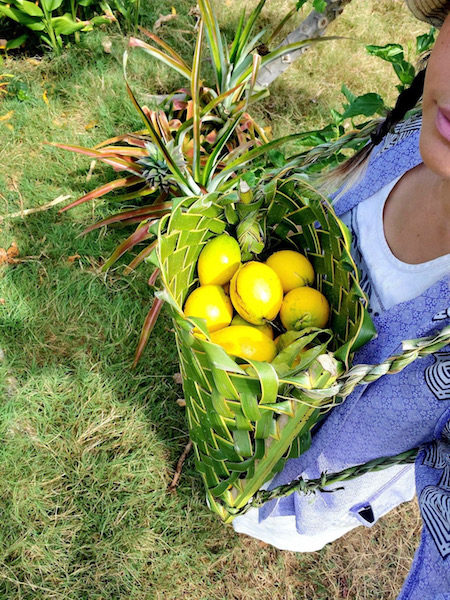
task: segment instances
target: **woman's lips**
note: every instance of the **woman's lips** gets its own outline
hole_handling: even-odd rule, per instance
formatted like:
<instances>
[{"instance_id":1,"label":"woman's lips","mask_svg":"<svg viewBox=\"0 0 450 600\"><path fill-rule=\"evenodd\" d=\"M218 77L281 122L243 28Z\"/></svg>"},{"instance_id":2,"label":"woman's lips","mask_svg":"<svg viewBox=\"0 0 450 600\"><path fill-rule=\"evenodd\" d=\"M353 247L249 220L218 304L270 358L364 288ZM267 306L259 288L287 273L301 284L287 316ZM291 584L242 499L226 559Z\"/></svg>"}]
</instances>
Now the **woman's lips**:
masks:
<instances>
[{"instance_id":1,"label":"woman's lips","mask_svg":"<svg viewBox=\"0 0 450 600\"><path fill-rule=\"evenodd\" d=\"M436 128L443 138L450 142L450 109L438 108L436 120Z\"/></svg>"}]
</instances>

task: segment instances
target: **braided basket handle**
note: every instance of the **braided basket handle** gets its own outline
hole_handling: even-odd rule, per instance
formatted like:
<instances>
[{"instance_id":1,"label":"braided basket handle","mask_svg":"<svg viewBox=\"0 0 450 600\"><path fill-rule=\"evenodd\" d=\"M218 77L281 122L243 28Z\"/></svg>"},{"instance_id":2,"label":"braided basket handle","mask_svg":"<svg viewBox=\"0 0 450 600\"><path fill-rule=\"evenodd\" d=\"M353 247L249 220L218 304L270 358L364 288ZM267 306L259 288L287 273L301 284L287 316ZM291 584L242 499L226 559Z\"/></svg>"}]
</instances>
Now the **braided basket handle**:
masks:
<instances>
[{"instance_id":1,"label":"braided basket handle","mask_svg":"<svg viewBox=\"0 0 450 600\"><path fill-rule=\"evenodd\" d=\"M239 515L246 513L251 508L259 508L269 501L285 497L295 492L306 494L311 494L317 491L324 492L333 492L344 488L325 489L325 487L354 479L366 473L380 471L393 466L414 463L421 448L417 447L394 456L377 458L360 465L353 466L336 473L322 473L320 477L316 479L307 479L300 477L287 484L276 487L271 490L259 490L247 505L239 510Z\"/></svg>"},{"instance_id":2,"label":"braided basket handle","mask_svg":"<svg viewBox=\"0 0 450 600\"><path fill-rule=\"evenodd\" d=\"M450 326L447 326L435 335L402 342L403 352L393 356L378 365L357 365L353 367L344 375L339 380L340 388L337 394L345 399L354 389L359 384L363 385L374 381L386 374L394 374L399 372L418 358L425 357L441 349L450 343Z\"/></svg>"}]
</instances>

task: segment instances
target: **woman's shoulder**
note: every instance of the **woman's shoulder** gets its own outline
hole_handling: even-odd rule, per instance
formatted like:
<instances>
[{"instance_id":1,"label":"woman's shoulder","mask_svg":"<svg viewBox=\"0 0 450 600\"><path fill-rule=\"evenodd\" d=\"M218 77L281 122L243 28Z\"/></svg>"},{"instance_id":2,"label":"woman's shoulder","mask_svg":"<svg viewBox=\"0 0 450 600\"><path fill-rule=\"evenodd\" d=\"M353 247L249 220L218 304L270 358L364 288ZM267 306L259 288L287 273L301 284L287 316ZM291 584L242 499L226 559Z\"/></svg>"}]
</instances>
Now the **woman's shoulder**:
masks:
<instances>
[{"instance_id":1,"label":"woman's shoulder","mask_svg":"<svg viewBox=\"0 0 450 600\"><path fill-rule=\"evenodd\" d=\"M421 113L416 114L398 124L373 150L370 156L366 170L360 180L341 196L335 203L336 214L341 215L351 209L362 201L373 195L390 182L421 163L422 159L419 150L419 141L421 122Z\"/></svg>"}]
</instances>

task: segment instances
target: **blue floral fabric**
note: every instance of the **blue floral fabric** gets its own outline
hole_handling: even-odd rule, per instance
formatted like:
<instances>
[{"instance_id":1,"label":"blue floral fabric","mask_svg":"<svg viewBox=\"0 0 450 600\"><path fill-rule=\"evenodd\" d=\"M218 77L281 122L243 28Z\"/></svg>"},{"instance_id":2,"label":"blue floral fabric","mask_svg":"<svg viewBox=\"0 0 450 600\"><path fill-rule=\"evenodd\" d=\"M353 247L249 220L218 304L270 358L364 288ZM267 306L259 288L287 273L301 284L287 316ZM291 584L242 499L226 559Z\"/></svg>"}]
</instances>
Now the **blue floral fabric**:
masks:
<instances>
[{"instance_id":1,"label":"blue floral fabric","mask_svg":"<svg viewBox=\"0 0 450 600\"><path fill-rule=\"evenodd\" d=\"M447 411L436 426L436 440L423 448L416 461L416 485L423 522L423 527L420 545L415 555L412 567L397 600L450 600L450 411Z\"/></svg>"}]
</instances>

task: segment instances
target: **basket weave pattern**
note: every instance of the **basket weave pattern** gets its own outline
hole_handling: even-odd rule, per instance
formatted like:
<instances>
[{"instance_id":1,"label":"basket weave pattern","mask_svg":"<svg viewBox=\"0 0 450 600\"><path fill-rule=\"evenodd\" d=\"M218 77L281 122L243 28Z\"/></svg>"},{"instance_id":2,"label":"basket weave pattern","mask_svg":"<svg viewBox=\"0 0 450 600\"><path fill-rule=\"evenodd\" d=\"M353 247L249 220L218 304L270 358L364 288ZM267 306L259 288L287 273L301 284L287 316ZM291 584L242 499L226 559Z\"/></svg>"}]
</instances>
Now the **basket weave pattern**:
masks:
<instances>
[{"instance_id":1,"label":"basket weave pattern","mask_svg":"<svg viewBox=\"0 0 450 600\"><path fill-rule=\"evenodd\" d=\"M264 189L263 198L256 199L255 204L265 222L271 252L279 248L299 249L312 261L317 277L316 286L327 298L331 306L330 331L308 331L302 344L314 342L309 361L294 368L280 353L271 364L249 360L245 370L240 359L234 360L220 347L210 342L204 321L184 316L182 309L186 297L197 286L196 263L202 248L209 239L231 228L229 222L239 207L233 204L234 195L224 197L216 194L180 199L171 214L161 219L158 234L157 259L164 288L160 295L169 305L173 319L183 381L189 432L194 445L196 466L205 484L209 506L226 522L244 512L261 487L282 469L287 459L298 456L310 446L310 431L324 412L350 394L357 385L371 382L386 374L400 371L417 358L435 352L450 342L450 326L433 337L403 342L403 352L377 365L350 365L353 352L373 337L374 329L367 311L367 301L359 285L358 273L350 253L351 237L327 201L303 182L293 177ZM276 496L277 490L268 495L260 494L263 501ZM279 489L280 496L295 490L295 484L291 490ZM194 326L205 335L193 335ZM388 458L382 464L392 464L392 459Z\"/></svg>"},{"instance_id":2,"label":"basket weave pattern","mask_svg":"<svg viewBox=\"0 0 450 600\"><path fill-rule=\"evenodd\" d=\"M366 309L367 302L359 286L357 270L351 257L349 236L328 203L308 186L291 178L280 183L265 192L263 217L266 221L272 251L280 247L297 249L307 255L317 274L316 286L328 299L331 309L329 344L327 353L327 342L317 346L322 355L301 372L287 366L250 361L251 367L245 370L222 349L209 341L193 334L194 325L206 333L203 322L183 317L182 308L186 297L198 283L196 276L196 263L203 246L210 238L223 232L228 226L221 200L213 195L182 200L160 224L158 258L164 289L163 296L171 306L180 360L190 436L194 444L197 469L203 477L210 507L226 521L230 520L242 510L254 493L278 471L282 469L287 458L296 457L310 446L310 431L324 410L335 402L335 383L339 374L348 367L352 351L372 336L372 331L362 334L363 323L367 323Z\"/></svg>"}]
</instances>

